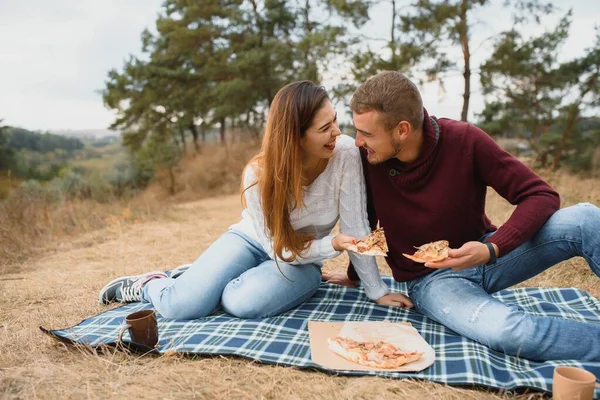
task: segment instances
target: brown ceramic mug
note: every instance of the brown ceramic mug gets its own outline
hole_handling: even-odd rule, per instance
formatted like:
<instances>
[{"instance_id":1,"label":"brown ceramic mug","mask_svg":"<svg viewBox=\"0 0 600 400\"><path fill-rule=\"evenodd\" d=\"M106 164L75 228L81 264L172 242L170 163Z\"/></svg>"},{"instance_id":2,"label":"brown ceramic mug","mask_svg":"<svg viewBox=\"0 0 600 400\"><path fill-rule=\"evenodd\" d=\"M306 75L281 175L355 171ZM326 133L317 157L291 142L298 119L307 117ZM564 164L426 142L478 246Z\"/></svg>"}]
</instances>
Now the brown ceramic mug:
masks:
<instances>
[{"instance_id":1,"label":"brown ceramic mug","mask_svg":"<svg viewBox=\"0 0 600 400\"><path fill-rule=\"evenodd\" d=\"M142 344L151 348L154 348L158 342L158 329L156 316L154 310L142 310L128 315L125 320L125 324L121 328L119 334L118 343L122 343L123 333L128 330L132 342L136 344Z\"/></svg>"},{"instance_id":2,"label":"brown ceramic mug","mask_svg":"<svg viewBox=\"0 0 600 400\"><path fill-rule=\"evenodd\" d=\"M559 366L554 369L552 390L553 398L557 400L592 400L595 388L600 388L600 384L597 384L595 375L590 372L580 368L565 366Z\"/></svg>"}]
</instances>

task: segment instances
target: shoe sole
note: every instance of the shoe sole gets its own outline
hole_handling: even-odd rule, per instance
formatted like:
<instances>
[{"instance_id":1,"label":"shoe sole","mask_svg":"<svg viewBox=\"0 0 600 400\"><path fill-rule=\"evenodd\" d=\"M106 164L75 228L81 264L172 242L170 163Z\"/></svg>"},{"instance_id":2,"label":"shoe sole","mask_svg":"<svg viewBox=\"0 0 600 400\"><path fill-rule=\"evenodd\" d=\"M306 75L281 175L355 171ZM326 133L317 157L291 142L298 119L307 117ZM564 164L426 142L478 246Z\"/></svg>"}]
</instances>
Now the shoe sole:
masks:
<instances>
[{"instance_id":1,"label":"shoe sole","mask_svg":"<svg viewBox=\"0 0 600 400\"><path fill-rule=\"evenodd\" d=\"M100 290L98 298L99 303L105 305L112 303L115 300L108 300L106 303L103 299L103 296L102 296L105 290L106 289L113 284L118 281L128 279L139 277L143 275L158 274L162 274L167 275L162 271L155 271L145 274L132 275L128 276L123 276L116 278L112 280L108 283Z\"/></svg>"},{"instance_id":2,"label":"shoe sole","mask_svg":"<svg viewBox=\"0 0 600 400\"><path fill-rule=\"evenodd\" d=\"M188 270L192 265L193 264L183 264L173 269L168 273L168 277L174 279L175 279L182 274Z\"/></svg>"}]
</instances>

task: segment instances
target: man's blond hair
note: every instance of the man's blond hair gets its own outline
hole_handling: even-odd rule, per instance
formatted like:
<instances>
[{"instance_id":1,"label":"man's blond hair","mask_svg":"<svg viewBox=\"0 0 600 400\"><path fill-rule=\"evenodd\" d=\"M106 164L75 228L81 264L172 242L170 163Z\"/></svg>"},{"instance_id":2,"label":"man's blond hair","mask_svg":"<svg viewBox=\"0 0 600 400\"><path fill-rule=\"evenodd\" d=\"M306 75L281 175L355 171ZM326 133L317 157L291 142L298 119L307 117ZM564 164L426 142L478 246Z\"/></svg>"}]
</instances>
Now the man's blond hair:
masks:
<instances>
[{"instance_id":1,"label":"man's blond hair","mask_svg":"<svg viewBox=\"0 0 600 400\"><path fill-rule=\"evenodd\" d=\"M352 98L350 104L351 110L355 113L360 114L371 111L378 111L382 121L387 130L393 129L396 125L402 121L408 121L414 129L421 129L423 123L424 115L422 98L416 85L403 74L395 71L383 71L369 78L357 89Z\"/></svg>"}]
</instances>

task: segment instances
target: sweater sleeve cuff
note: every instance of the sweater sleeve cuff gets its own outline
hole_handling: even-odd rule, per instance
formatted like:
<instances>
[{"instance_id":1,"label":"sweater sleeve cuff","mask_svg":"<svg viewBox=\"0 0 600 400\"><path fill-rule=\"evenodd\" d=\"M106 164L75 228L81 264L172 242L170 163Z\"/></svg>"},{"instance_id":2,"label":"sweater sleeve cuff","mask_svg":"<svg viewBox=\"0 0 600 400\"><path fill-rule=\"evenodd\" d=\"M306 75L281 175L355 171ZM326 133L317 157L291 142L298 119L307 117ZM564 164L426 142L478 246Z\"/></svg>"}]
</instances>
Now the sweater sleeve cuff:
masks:
<instances>
[{"instance_id":1,"label":"sweater sleeve cuff","mask_svg":"<svg viewBox=\"0 0 600 400\"><path fill-rule=\"evenodd\" d=\"M335 235L328 235L320 240L320 255L321 255L325 258L329 259L334 258L340 255L343 252L335 250L332 244L332 240L334 236Z\"/></svg>"},{"instance_id":2,"label":"sweater sleeve cuff","mask_svg":"<svg viewBox=\"0 0 600 400\"><path fill-rule=\"evenodd\" d=\"M369 299L376 301L382 297L390 293L389 287L380 279L377 284L373 286L368 286L363 281L363 286L366 294Z\"/></svg>"},{"instance_id":3,"label":"sweater sleeve cuff","mask_svg":"<svg viewBox=\"0 0 600 400\"><path fill-rule=\"evenodd\" d=\"M517 247L523 243L523 238L521 233L517 230L509 226L502 226L492 235L486 238L486 242L490 242L496 244L499 249L499 253L498 257L504 256Z\"/></svg>"}]
</instances>

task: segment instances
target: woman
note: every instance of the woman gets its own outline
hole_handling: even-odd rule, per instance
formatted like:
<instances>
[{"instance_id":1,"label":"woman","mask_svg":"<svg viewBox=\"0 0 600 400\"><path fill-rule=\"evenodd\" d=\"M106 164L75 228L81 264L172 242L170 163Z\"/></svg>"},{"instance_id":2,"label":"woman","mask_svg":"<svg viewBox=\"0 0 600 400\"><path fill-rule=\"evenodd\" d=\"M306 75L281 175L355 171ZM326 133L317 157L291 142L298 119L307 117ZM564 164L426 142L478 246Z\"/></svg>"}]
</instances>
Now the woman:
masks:
<instances>
[{"instance_id":1,"label":"woman","mask_svg":"<svg viewBox=\"0 0 600 400\"><path fill-rule=\"evenodd\" d=\"M209 315L220 305L228 313L241 318L255 318L272 316L294 308L314 295L321 281L321 270L324 260L336 257L358 238L366 236L370 231L367 220L365 187L359 152L350 137L341 135L337 122L337 115L325 90L309 81L290 83L279 91L271 104L261 151L245 168L242 193L244 208L241 221L233 225L202 254L188 269L175 279L162 272L114 279L101 290L99 297L100 303L141 301L150 302L164 318L193 319ZM390 294L378 271L374 257L350 253L350 259L358 272L369 298L383 304L412 307L410 300L401 293ZM341 220L341 235L330 235L337 220Z\"/></svg>"}]
</instances>

